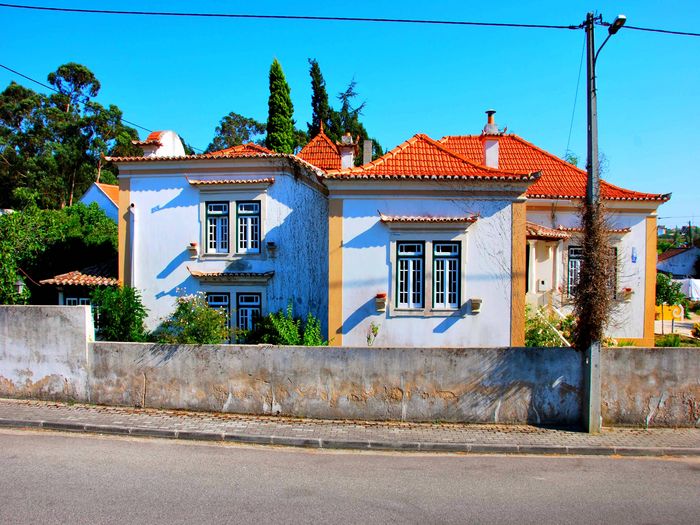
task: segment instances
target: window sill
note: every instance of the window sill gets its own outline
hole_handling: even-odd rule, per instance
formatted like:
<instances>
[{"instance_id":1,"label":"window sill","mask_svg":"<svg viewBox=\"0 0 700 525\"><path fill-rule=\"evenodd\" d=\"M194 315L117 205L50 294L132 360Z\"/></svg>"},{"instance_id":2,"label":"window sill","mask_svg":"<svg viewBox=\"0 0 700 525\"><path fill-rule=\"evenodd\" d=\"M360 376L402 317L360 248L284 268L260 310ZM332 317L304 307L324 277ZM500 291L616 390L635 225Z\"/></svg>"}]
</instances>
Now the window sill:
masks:
<instances>
[{"instance_id":1,"label":"window sill","mask_svg":"<svg viewBox=\"0 0 700 525\"><path fill-rule=\"evenodd\" d=\"M390 317L423 317L427 318L434 317L454 317L452 316L466 317L467 313L467 307L465 305L458 309L418 309L390 308L389 313Z\"/></svg>"},{"instance_id":2,"label":"window sill","mask_svg":"<svg viewBox=\"0 0 700 525\"><path fill-rule=\"evenodd\" d=\"M199 257L200 260L210 260L233 261L243 259L258 259L263 260L267 259L267 255L260 253L247 253L225 254L215 254L201 254Z\"/></svg>"}]
</instances>

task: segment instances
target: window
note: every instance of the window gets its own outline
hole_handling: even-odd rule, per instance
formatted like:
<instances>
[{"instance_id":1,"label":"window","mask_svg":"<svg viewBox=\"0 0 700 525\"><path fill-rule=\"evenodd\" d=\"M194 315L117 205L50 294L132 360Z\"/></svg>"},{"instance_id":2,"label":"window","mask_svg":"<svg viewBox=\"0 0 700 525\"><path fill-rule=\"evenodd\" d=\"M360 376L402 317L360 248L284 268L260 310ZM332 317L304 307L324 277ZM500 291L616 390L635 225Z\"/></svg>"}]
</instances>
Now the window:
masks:
<instances>
[{"instance_id":1,"label":"window","mask_svg":"<svg viewBox=\"0 0 700 525\"><path fill-rule=\"evenodd\" d=\"M206 202L206 253L228 253L229 249L229 204L226 202Z\"/></svg>"},{"instance_id":2,"label":"window","mask_svg":"<svg viewBox=\"0 0 700 525\"><path fill-rule=\"evenodd\" d=\"M567 292L570 295L574 295L576 291L576 287L579 283L581 266L583 259L583 249L579 246L570 246L568 252L568 269ZM617 294L617 247L610 247L610 262L612 266L612 270L610 273L608 286L611 290L614 298Z\"/></svg>"},{"instance_id":3,"label":"window","mask_svg":"<svg viewBox=\"0 0 700 525\"><path fill-rule=\"evenodd\" d=\"M238 293L236 296L237 328L241 330L252 330L256 322L261 316L261 293Z\"/></svg>"},{"instance_id":4,"label":"window","mask_svg":"<svg viewBox=\"0 0 700 525\"><path fill-rule=\"evenodd\" d=\"M260 202L256 201L249 201L247 202L237 202L237 230L238 234L237 245L237 253L260 253Z\"/></svg>"},{"instance_id":5,"label":"window","mask_svg":"<svg viewBox=\"0 0 700 525\"><path fill-rule=\"evenodd\" d=\"M459 308L460 302L459 292L460 278L460 245L456 242L433 242L433 307L440 309L455 309Z\"/></svg>"},{"instance_id":6,"label":"window","mask_svg":"<svg viewBox=\"0 0 700 525\"><path fill-rule=\"evenodd\" d=\"M397 276L397 291L396 306L400 308L413 308L418 309L424 307L424 296L423 292L424 278L424 243L420 242L399 242L397 245L397 263L398 267Z\"/></svg>"},{"instance_id":7,"label":"window","mask_svg":"<svg viewBox=\"0 0 700 525\"><path fill-rule=\"evenodd\" d=\"M64 300L64 305L72 306L83 305L90 305L90 299L88 298L66 297Z\"/></svg>"}]
</instances>

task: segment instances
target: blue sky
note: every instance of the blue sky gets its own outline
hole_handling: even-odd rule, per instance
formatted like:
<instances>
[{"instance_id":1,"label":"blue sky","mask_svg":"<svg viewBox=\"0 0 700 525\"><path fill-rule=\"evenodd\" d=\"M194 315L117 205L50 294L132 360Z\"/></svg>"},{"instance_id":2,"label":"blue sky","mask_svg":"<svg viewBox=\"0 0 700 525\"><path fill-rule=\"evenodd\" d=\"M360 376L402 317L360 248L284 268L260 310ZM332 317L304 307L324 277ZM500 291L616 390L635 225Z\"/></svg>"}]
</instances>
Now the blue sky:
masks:
<instances>
[{"instance_id":1,"label":"blue sky","mask_svg":"<svg viewBox=\"0 0 700 525\"><path fill-rule=\"evenodd\" d=\"M44 82L48 73L70 60L89 66L103 85L98 101L118 105L129 120L151 129L174 129L195 147L206 148L220 119L230 110L265 121L267 109L267 74L273 57L280 59L290 85L297 123L302 129L310 118L310 86L307 58L318 59L330 94L336 94L355 78L361 98L367 103L363 118L367 130L389 149L420 131L437 139L446 134L479 134L488 108L497 109L496 123L561 157L567 147L584 36L584 31L490 28L332 22L162 18L50 13L0 8L3 32L0 42L0 63ZM660 208L661 224L700 223L700 150L696 123L700 121L700 38L673 36L622 30L608 42L598 61L600 150L608 157L609 171L604 178L615 184L641 191L673 193L672 200ZM607 22L624 12L629 25L699 32L700 28L700 2L618 1L469 2L465 1L401 2L353 1L261 2L109 1L98 2L32 0L31 4L104 9L409 18L578 25L590 9L602 13ZM570 148L585 162L586 141L585 63L574 114ZM29 86L26 81L0 69L0 87L13 80ZM606 33L600 26L595 36L600 44Z\"/></svg>"}]
</instances>

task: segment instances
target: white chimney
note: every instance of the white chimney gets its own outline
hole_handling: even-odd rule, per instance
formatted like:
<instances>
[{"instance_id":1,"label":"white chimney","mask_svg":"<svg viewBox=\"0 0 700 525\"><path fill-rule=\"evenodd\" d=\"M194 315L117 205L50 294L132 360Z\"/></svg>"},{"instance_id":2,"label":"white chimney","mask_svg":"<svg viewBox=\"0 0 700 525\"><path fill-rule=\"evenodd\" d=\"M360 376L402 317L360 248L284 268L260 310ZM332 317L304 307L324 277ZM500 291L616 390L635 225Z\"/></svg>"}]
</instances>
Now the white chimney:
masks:
<instances>
[{"instance_id":1,"label":"white chimney","mask_svg":"<svg viewBox=\"0 0 700 525\"><path fill-rule=\"evenodd\" d=\"M372 140L364 140L363 145L363 155L362 164L366 164L372 161L373 142Z\"/></svg>"},{"instance_id":2,"label":"white chimney","mask_svg":"<svg viewBox=\"0 0 700 525\"><path fill-rule=\"evenodd\" d=\"M352 168L354 165L354 157L358 142L359 141L354 141L350 133L346 133L341 137L341 141L337 144L341 158L341 169Z\"/></svg>"},{"instance_id":3,"label":"white chimney","mask_svg":"<svg viewBox=\"0 0 700 525\"><path fill-rule=\"evenodd\" d=\"M484 150L484 163L487 167L498 168L499 160L499 145L497 137L501 135L495 122L494 115L497 111L493 110L486 110L487 122L482 131L482 138Z\"/></svg>"},{"instance_id":4,"label":"white chimney","mask_svg":"<svg viewBox=\"0 0 700 525\"><path fill-rule=\"evenodd\" d=\"M167 131L155 131L149 134L145 141L132 141L132 143L142 148L144 157L171 157L184 156L185 152L182 142L178 135L173 131L165 130Z\"/></svg>"}]
</instances>

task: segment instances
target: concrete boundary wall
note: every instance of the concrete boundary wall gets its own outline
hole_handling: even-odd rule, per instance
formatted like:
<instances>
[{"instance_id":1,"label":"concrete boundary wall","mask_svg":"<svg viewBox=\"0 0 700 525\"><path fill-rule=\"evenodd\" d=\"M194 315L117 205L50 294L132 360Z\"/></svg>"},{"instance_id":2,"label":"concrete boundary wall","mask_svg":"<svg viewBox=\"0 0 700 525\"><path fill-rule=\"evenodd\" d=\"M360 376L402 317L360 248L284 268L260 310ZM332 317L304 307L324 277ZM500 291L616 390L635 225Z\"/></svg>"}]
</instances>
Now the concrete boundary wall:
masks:
<instances>
[{"instance_id":1,"label":"concrete boundary wall","mask_svg":"<svg viewBox=\"0 0 700 525\"><path fill-rule=\"evenodd\" d=\"M94 330L90 306L0 306L0 395L8 397L25 397L55 400L89 400L88 383L89 352L88 343L94 340Z\"/></svg>"},{"instance_id":2,"label":"concrete boundary wall","mask_svg":"<svg viewBox=\"0 0 700 525\"><path fill-rule=\"evenodd\" d=\"M501 423L577 424L581 415L582 356L571 349L496 348L442 349L317 347L213 346L177 346L125 343L94 343L92 347L93 363L90 381L91 401L100 404L192 409L253 414L275 414L316 418Z\"/></svg>"},{"instance_id":3,"label":"concrete boundary wall","mask_svg":"<svg viewBox=\"0 0 700 525\"><path fill-rule=\"evenodd\" d=\"M112 405L184 409L321 418L574 425L581 420L583 355L567 348L414 348L282 347L221 345L201 346L95 342L89 307L0 306L0 396L75 401ZM700 348L609 348L602 351L602 412L605 425L700 427Z\"/></svg>"}]
</instances>

